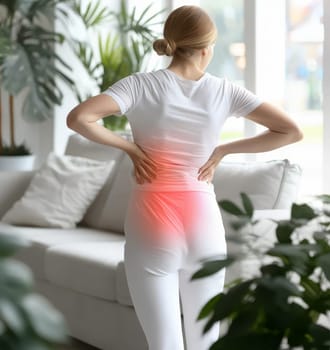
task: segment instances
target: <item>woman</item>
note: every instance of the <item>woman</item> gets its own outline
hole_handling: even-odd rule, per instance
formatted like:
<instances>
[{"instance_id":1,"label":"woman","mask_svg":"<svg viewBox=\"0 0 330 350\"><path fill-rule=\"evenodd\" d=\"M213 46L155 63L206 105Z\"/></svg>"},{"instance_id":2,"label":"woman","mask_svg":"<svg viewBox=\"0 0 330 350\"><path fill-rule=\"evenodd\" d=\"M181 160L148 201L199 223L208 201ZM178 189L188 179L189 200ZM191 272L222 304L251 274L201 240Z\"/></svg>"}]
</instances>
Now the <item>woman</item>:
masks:
<instances>
[{"instance_id":1,"label":"woman","mask_svg":"<svg viewBox=\"0 0 330 350\"><path fill-rule=\"evenodd\" d=\"M206 319L197 321L198 314L203 305L224 287L224 270L207 278L190 281L191 276L200 266L200 260L226 255L226 245L223 226L212 183L215 169L224 156L233 153L265 152L297 141L302 138L302 132L286 113L259 98L247 90L232 83L226 79L213 76L205 71L212 57L217 31L213 21L201 8L194 6L182 6L173 11L165 22L164 38L154 41L154 48L159 55L173 56L168 68L146 73L137 73L120 80L98 96L93 97L74 108L69 114L67 120L67 126L93 141L121 149L127 153L133 163L133 187L125 224L125 268L130 292L136 312L147 339L150 350L184 350L184 342L181 321L180 298L182 304L183 324L187 350L207 350L219 338L219 323L203 336L202 331ZM246 118L267 127L267 131L253 137L218 145L220 129L229 115ZM111 114L126 115L131 125L134 142L127 141L96 123L98 119Z\"/></svg>"}]
</instances>

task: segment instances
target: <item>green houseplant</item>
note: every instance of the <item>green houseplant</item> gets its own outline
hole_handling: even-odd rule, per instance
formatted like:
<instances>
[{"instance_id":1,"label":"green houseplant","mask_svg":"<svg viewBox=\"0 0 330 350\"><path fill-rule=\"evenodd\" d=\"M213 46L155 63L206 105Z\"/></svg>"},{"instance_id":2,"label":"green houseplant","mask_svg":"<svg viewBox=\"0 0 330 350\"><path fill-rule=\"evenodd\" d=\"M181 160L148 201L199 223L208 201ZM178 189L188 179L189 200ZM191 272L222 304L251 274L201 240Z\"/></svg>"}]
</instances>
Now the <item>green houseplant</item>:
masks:
<instances>
[{"instance_id":1,"label":"green houseplant","mask_svg":"<svg viewBox=\"0 0 330 350\"><path fill-rule=\"evenodd\" d=\"M62 58L57 55L53 48L56 43L62 43L65 39L63 35L50 29L53 25L54 17L64 20L68 15L64 6L60 6L65 0L0 0L0 80L1 88L7 91L9 97L10 139L9 145L4 144L2 132L2 120L4 116L0 107L0 155L14 155L19 156L32 154L24 144L18 146L15 141L15 122L14 99L18 94L25 93L23 103L22 116L26 121L37 122L48 119L52 114L52 105L61 104L63 96L56 79L64 82L74 89L74 85L68 74L71 69Z\"/></svg>"},{"instance_id":2,"label":"green houseplant","mask_svg":"<svg viewBox=\"0 0 330 350\"><path fill-rule=\"evenodd\" d=\"M95 51L89 41L75 40L72 45L75 53L91 78L95 81L100 91L104 91L108 87L120 79L133 73L142 71L147 68L150 53L152 49L152 42L157 38L158 34L153 28L159 23L159 16L164 10L150 13L152 4L149 5L138 15L136 7L129 11L125 0L121 0L119 11L110 11L108 8L101 5L100 1L89 1L88 5L83 7L81 0L75 0L74 9L83 23L87 32L91 32L98 37L98 45ZM108 117L103 118L104 126L113 130L124 130L127 124L127 119L125 116L118 118ZM109 27L109 31L103 36L99 30L100 25ZM81 97L78 92L77 96L80 101L88 96Z\"/></svg>"},{"instance_id":3,"label":"green houseplant","mask_svg":"<svg viewBox=\"0 0 330 350\"><path fill-rule=\"evenodd\" d=\"M44 297L38 294L33 291L33 275L30 269L24 264L12 258L12 255L17 251L28 245L28 241L17 236L6 234L0 234L0 344L0 350L45 350L58 349L58 344L69 344L68 330L68 326L62 314Z\"/></svg>"},{"instance_id":4,"label":"green houseplant","mask_svg":"<svg viewBox=\"0 0 330 350\"><path fill-rule=\"evenodd\" d=\"M291 208L291 219L274 221L276 225L276 239L274 244L259 255L261 262L259 274L252 278L238 281L229 287L228 290L213 297L202 309L199 315L199 319L209 317L204 329L204 334L217 321L227 321L228 329L212 346L210 350L230 349L265 350L285 350L289 349L320 350L330 349L330 328L327 314L330 310L330 209L330 195L317 196L312 204L293 204ZM234 228L239 229L241 234L252 234L254 226L259 220L252 220L253 214L253 205L246 194L241 194L243 203L243 209L229 201L220 201L219 204L222 209L236 217L236 221L232 222ZM193 275L192 279L205 277L216 272L229 265L234 261L233 256L225 259L217 259L203 262L203 267Z\"/></svg>"}]
</instances>

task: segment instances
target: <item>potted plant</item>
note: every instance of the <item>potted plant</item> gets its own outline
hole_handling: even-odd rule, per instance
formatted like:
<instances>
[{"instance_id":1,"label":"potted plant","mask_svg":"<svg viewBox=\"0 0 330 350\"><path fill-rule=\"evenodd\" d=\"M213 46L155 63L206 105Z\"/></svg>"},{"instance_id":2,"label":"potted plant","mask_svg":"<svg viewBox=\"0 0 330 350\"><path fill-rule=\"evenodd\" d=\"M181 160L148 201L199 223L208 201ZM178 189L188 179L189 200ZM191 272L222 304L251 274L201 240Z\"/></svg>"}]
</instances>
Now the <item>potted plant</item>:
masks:
<instances>
[{"instance_id":1,"label":"potted plant","mask_svg":"<svg viewBox=\"0 0 330 350\"><path fill-rule=\"evenodd\" d=\"M153 13L150 13L152 4L143 9L141 14L137 14L136 6L130 11L128 11L125 0L121 0L119 11L110 11L107 7L103 7L99 1L89 1L88 5L83 7L80 0L75 2L74 9L82 21L87 32L91 32L98 37L98 47L95 51L89 41L74 40L72 47L75 53L91 78L95 81L100 91L103 91L118 80L133 73L142 71L147 68L153 41L157 38L158 33L153 29L155 25L159 24L159 16L164 10ZM123 116L116 118L112 116L103 117L104 126L113 130L122 131L126 129L127 123L127 118ZM110 32L103 36L98 30L101 24L108 27L114 26L115 33ZM81 101L89 96L82 97L78 94L77 97Z\"/></svg>"},{"instance_id":2,"label":"potted plant","mask_svg":"<svg viewBox=\"0 0 330 350\"><path fill-rule=\"evenodd\" d=\"M312 204L293 204L291 208L291 218L287 220L272 220L276 225L275 242L263 252L257 252L261 266L258 274L251 278L237 281L225 291L213 297L201 310L198 319L209 317L203 331L205 333L215 323L219 321L224 322L228 327L225 333L211 346L210 350L237 350L241 349L252 350L287 350L291 349L320 350L330 349L330 322L328 314L330 310L330 195L316 196ZM237 217L232 226L239 230L240 234L249 235L253 234L253 227L260 220L253 220L253 205L246 194L241 194L243 203L243 209L229 201L219 201L220 208ZM193 275L192 279L204 277L214 273L231 264L235 259L229 257L225 259L216 259L203 262L203 267ZM254 243L257 237L253 236Z\"/></svg>"},{"instance_id":3,"label":"potted plant","mask_svg":"<svg viewBox=\"0 0 330 350\"><path fill-rule=\"evenodd\" d=\"M61 104L63 96L56 79L63 81L74 89L73 81L68 77L69 66L54 52L54 44L64 42L64 35L50 30L55 16L63 18L67 15L65 8L60 6L65 0L32 0L28 1L18 0L0 0L0 80L1 88L7 91L9 97L10 141L8 145L4 145L2 123L4 116L0 97L0 171L9 166L12 169L25 169L33 167L33 157L29 149L23 144L17 146L15 138L15 121L14 98L24 91L23 107L21 114L26 121L36 122L47 120L52 114L52 104ZM20 165L15 164L23 157L29 157L30 165L20 163Z\"/></svg>"},{"instance_id":4,"label":"potted plant","mask_svg":"<svg viewBox=\"0 0 330 350\"><path fill-rule=\"evenodd\" d=\"M34 286L33 275L30 269L24 264L12 258L12 256L15 252L29 244L25 239L8 234L0 234L0 278L1 282L0 287L0 350L19 350L38 349L48 350L55 349L55 345L69 344L70 339L68 336L68 325L62 314L43 296L38 294L33 291Z\"/></svg>"}]
</instances>

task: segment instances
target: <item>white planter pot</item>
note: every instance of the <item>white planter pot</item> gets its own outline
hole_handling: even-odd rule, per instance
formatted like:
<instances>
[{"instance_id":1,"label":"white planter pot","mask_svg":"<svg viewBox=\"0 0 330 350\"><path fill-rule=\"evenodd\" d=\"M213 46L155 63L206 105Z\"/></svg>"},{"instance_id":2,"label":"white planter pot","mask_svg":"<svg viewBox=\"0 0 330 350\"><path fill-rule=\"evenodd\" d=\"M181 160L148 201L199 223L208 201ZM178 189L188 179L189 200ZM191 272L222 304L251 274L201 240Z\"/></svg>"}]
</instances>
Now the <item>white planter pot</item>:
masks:
<instances>
[{"instance_id":1,"label":"white planter pot","mask_svg":"<svg viewBox=\"0 0 330 350\"><path fill-rule=\"evenodd\" d=\"M35 155L26 155L22 156L0 156L0 171L29 171L34 169Z\"/></svg>"}]
</instances>

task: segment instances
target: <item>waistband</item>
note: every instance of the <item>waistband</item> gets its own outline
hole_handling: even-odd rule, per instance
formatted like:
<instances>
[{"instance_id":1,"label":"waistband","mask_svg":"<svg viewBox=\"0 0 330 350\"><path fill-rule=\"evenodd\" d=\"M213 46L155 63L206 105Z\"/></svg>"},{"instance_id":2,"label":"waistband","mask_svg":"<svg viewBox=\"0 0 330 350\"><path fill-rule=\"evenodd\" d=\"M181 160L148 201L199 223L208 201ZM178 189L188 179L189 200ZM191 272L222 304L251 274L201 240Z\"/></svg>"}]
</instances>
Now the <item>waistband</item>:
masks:
<instances>
[{"instance_id":1,"label":"waistband","mask_svg":"<svg viewBox=\"0 0 330 350\"><path fill-rule=\"evenodd\" d=\"M165 192L171 192L176 191L174 192L189 191L198 191L210 193L215 195L214 187L213 183L209 183L204 181L184 182L169 183L161 182L155 182L140 184L137 183L134 178L131 177L131 181L133 190L142 191Z\"/></svg>"}]
</instances>

